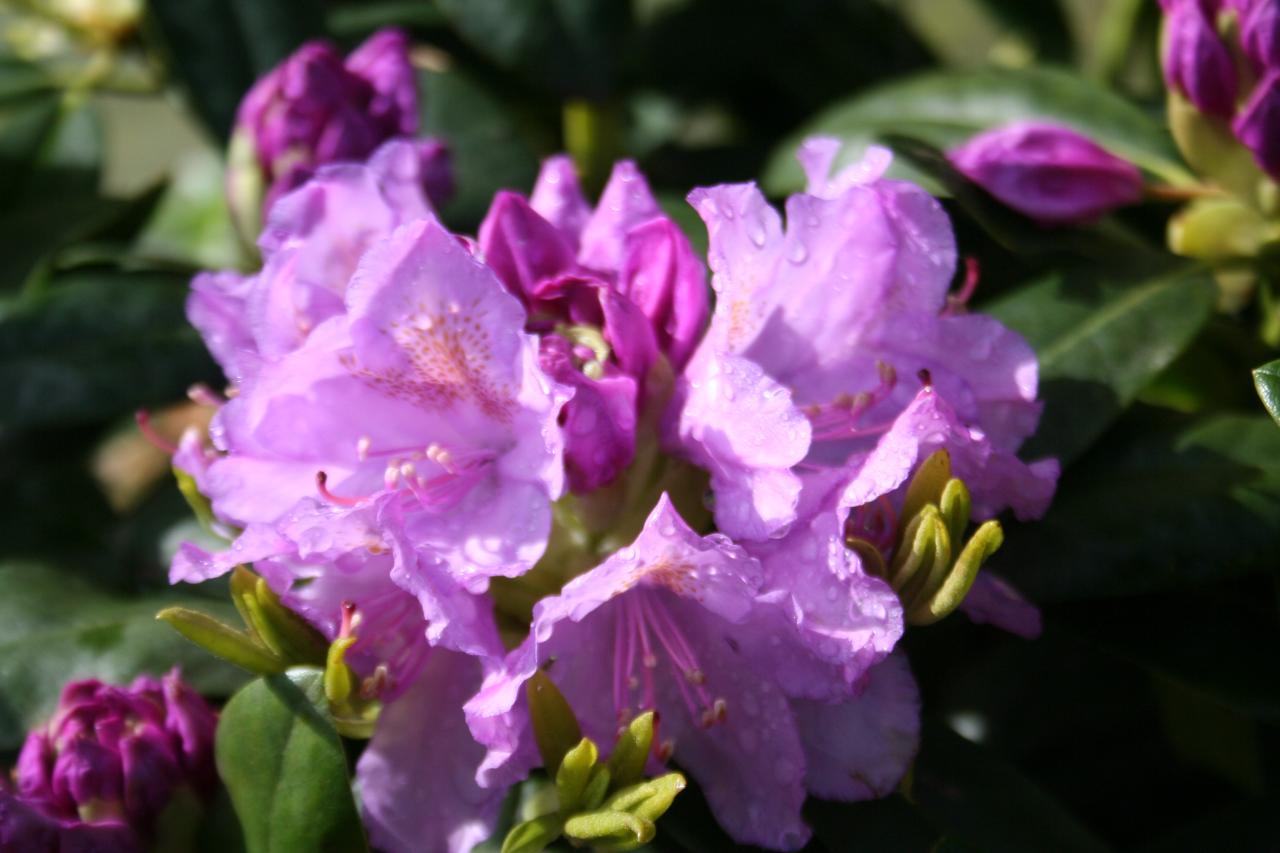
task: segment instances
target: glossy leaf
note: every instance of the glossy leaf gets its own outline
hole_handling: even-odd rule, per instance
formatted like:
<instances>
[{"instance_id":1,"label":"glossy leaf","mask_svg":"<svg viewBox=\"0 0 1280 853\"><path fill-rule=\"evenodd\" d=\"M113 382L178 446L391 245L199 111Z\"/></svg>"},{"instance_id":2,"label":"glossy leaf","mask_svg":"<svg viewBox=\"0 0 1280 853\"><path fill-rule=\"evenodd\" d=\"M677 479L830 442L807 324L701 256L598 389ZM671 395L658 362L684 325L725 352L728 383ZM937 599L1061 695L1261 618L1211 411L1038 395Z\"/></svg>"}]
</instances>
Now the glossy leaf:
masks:
<instances>
[{"instance_id":1,"label":"glossy leaf","mask_svg":"<svg viewBox=\"0 0 1280 853\"><path fill-rule=\"evenodd\" d=\"M347 762L342 743L327 714L322 675L317 669L295 669L284 675L268 676L249 683L230 700L222 712L217 734L216 751L218 771L229 791L243 829L248 853L291 850L365 851L368 847L351 791Z\"/></svg>"},{"instance_id":2,"label":"glossy leaf","mask_svg":"<svg viewBox=\"0 0 1280 853\"><path fill-rule=\"evenodd\" d=\"M323 35L323 8L316 0L152 0L148 5L155 28L167 49L168 57L195 110L221 140L228 138L239 101L258 76L266 72L305 40Z\"/></svg>"},{"instance_id":3,"label":"glossy leaf","mask_svg":"<svg viewBox=\"0 0 1280 853\"><path fill-rule=\"evenodd\" d=\"M992 569L1006 573L1018 588L1040 602L1170 591L1266 570L1274 565L1275 542L1280 535L1280 432L1266 416L1218 415L1198 420L1143 411L1126 418L1110 438L1068 471L1047 517L1035 523L1008 525L1006 547L992 560Z\"/></svg>"},{"instance_id":4,"label":"glossy leaf","mask_svg":"<svg viewBox=\"0 0 1280 853\"><path fill-rule=\"evenodd\" d=\"M476 48L502 67L529 75L558 95L600 98L610 93L619 56L619 46L628 24L629 4L588 0L491 0L479 3L468 0L439 0L438 5L460 34Z\"/></svg>"},{"instance_id":5,"label":"glossy leaf","mask_svg":"<svg viewBox=\"0 0 1280 853\"><path fill-rule=\"evenodd\" d=\"M1253 372L1253 378L1258 394L1267 410L1280 426L1280 359L1256 368Z\"/></svg>"},{"instance_id":6,"label":"glossy leaf","mask_svg":"<svg viewBox=\"0 0 1280 853\"><path fill-rule=\"evenodd\" d=\"M1056 121L1085 133L1108 149L1167 181L1180 182L1190 179L1167 133L1147 113L1095 83L1067 71L1033 67L1017 69L999 68L935 71L885 84L825 110L775 150L764 175L765 188L778 195L803 188L803 175L793 156L802 139L815 134L839 137L847 146L837 163L847 163L857 158L868 144L894 133L915 137L942 148L950 147L985 129L1016 120L1034 118ZM919 173L896 166L898 173L920 178Z\"/></svg>"},{"instance_id":7,"label":"glossy leaf","mask_svg":"<svg viewBox=\"0 0 1280 853\"><path fill-rule=\"evenodd\" d=\"M71 679L92 677L115 683L126 683L140 673L161 674L178 664L186 680L210 695L225 695L245 680L242 672L177 637L170 627L154 620L157 609L193 600L176 592L126 598L99 589L79 578L43 564L9 562L0 565L0 749L16 749L26 730L51 713L64 683ZM200 608L222 612L216 604L202 602Z\"/></svg>"},{"instance_id":8,"label":"glossy leaf","mask_svg":"<svg viewBox=\"0 0 1280 853\"><path fill-rule=\"evenodd\" d=\"M1212 315L1215 287L1207 275L1184 267L1144 279L1132 273L1095 268L1052 273L983 308L1026 337L1040 358L1040 394L1046 405L1038 431L1023 450L1027 458L1049 455L1068 463L1089 446L1153 378L1177 357Z\"/></svg>"},{"instance_id":9,"label":"glossy leaf","mask_svg":"<svg viewBox=\"0 0 1280 853\"><path fill-rule=\"evenodd\" d=\"M135 409L180 399L192 381L216 382L218 374L196 332L186 324L183 307L187 292L185 276L89 270L64 275L43 291L0 303L0 382L7 390L0 398L0 422L11 426L92 421L122 415Z\"/></svg>"},{"instance_id":10,"label":"glossy leaf","mask_svg":"<svg viewBox=\"0 0 1280 853\"><path fill-rule=\"evenodd\" d=\"M531 189L537 172L538 159L529 140L529 126L518 119L512 106L472 77L459 70L452 69L441 71L422 71L418 77L421 96L421 130L424 135L434 135L449 141L457 192L443 212L451 224L460 228L473 227L480 222L494 193L500 188L515 188L526 192ZM548 138L545 147L555 144Z\"/></svg>"},{"instance_id":11,"label":"glossy leaf","mask_svg":"<svg viewBox=\"0 0 1280 853\"><path fill-rule=\"evenodd\" d=\"M1061 805L1013 767L980 746L964 739L943 725L926 721L922 748L913 773L912 794L923 812L956 841L993 853L1041 849L1050 838L1055 851L1104 851L1109 849Z\"/></svg>"}]
</instances>

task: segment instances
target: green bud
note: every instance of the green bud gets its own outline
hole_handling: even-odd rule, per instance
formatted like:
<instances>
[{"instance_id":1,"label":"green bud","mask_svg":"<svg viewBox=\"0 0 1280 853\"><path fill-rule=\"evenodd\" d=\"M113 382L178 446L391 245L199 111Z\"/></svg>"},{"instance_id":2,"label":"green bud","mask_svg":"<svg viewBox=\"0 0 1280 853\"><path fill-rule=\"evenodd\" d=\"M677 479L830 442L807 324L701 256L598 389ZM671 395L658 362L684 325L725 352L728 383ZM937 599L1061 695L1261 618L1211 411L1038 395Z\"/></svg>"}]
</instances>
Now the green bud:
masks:
<instances>
[{"instance_id":1,"label":"green bud","mask_svg":"<svg viewBox=\"0 0 1280 853\"><path fill-rule=\"evenodd\" d=\"M233 571L230 584L233 601L252 633L275 654L291 664L320 665L325 659L325 644L318 634L282 605L263 580L243 566L238 566Z\"/></svg>"},{"instance_id":2,"label":"green bud","mask_svg":"<svg viewBox=\"0 0 1280 853\"><path fill-rule=\"evenodd\" d=\"M595 810L603 803L612 783L611 774L607 766L597 764L592 770L586 786L583 791L579 808L586 811Z\"/></svg>"},{"instance_id":3,"label":"green bud","mask_svg":"<svg viewBox=\"0 0 1280 853\"><path fill-rule=\"evenodd\" d=\"M160 611L155 618L168 624L189 640L209 652L249 671L258 674L277 674L285 671L289 664L250 634L227 625L207 614L181 607L171 607Z\"/></svg>"},{"instance_id":4,"label":"green bud","mask_svg":"<svg viewBox=\"0 0 1280 853\"><path fill-rule=\"evenodd\" d=\"M596 745L589 738L582 738L577 745L565 753L558 769L554 775L561 814L569 814L579 811L583 808L585 791L589 783L598 759L598 751Z\"/></svg>"},{"instance_id":5,"label":"green bud","mask_svg":"<svg viewBox=\"0 0 1280 853\"><path fill-rule=\"evenodd\" d=\"M688 786L684 776L676 771L653 779L631 785L618 791L605 802L603 809L633 814L651 822L656 821L666 812L678 794Z\"/></svg>"},{"instance_id":6,"label":"green bud","mask_svg":"<svg viewBox=\"0 0 1280 853\"><path fill-rule=\"evenodd\" d=\"M227 155L227 201L233 224L245 247L254 247L262 225L262 204L266 188L252 137L248 132L241 130L232 134Z\"/></svg>"},{"instance_id":7,"label":"green bud","mask_svg":"<svg viewBox=\"0 0 1280 853\"><path fill-rule=\"evenodd\" d=\"M903 527L901 544L896 548L890 566L888 579L895 592L901 593L922 569L927 571L933 565L939 528L945 530L938 507L934 504L925 504Z\"/></svg>"},{"instance_id":8,"label":"green bud","mask_svg":"<svg viewBox=\"0 0 1280 853\"><path fill-rule=\"evenodd\" d=\"M1179 149L1189 164L1200 174L1251 205L1259 205L1261 198L1258 192L1270 181L1256 164L1250 151L1235 138L1228 123L1222 119L1202 114L1179 93L1170 89L1167 102L1167 112L1170 129Z\"/></svg>"},{"instance_id":9,"label":"green bud","mask_svg":"<svg viewBox=\"0 0 1280 853\"><path fill-rule=\"evenodd\" d=\"M614 790L626 787L642 778L644 774L644 768L651 750L654 731L654 712L648 711L634 718L620 734L609 757L607 765L612 779L611 785Z\"/></svg>"},{"instance_id":10,"label":"green bud","mask_svg":"<svg viewBox=\"0 0 1280 853\"><path fill-rule=\"evenodd\" d=\"M625 812L603 810L577 814L565 821L563 832L572 841L587 843L593 848L599 850L629 850L651 841L656 833L656 827L652 822Z\"/></svg>"},{"instance_id":11,"label":"green bud","mask_svg":"<svg viewBox=\"0 0 1280 853\"><path fill-rule=\"evenodd\" d=\"M886 568L882 554L876 546L866 540L851 536L847 536L845 541L846 547L855 552L859 558L865 571L882 579L887 577Z\"/></svg>"},{"instance_id":12,"label":"green bud","mask_svg":"<svg viewBox=\"0 0 1280 853\"><path fill-rule=\"evenodd\" d=\"M546 772L554 778L558 771L563 757L583 739L580 727L571 707L546 673L538 669L525 685L535 738Z\"/></svg>"},{"instance_id":13,"label":"green bud","mask_svg":"<svg viewBox=\"0 0 1280 853\"><path fill-rule=\"evenodd\" d=\"M920 514L922 518L916 537L917 541L924 540L926 544L919 549L922 555L921 563L914 576L905 581L899 592L900 598L908 611L914 602L931 597L944 583L952 568L952 548L947 526L937 508L931 505Z\"/></svg>"},{"instance_id":14,"label":"green bud","mask_svg":"<svg viewBox=\"0 0 1280 853\"><path fill-rule=\"evenodd\" d=\"M961 480L953 478L949 480L943 490L939 503L941 514L945 522L950 543L961 543L969 524L971 509L971 495L966 485Z\"/></svg>"},{"instance_id":15,"label":"green bud","mask_svg":"<svg viewBox=\"0 0 1280 853\"><path fill-rule=\"evenodd\" d=\"M326 642L322 634L294 612L283 605L262 577L256 577L254 592L260 611L287 659L292 663L318 665L327 660Z\"/></svg>"},{"instance_id":16,"label":"green bud","mask_svg":"<svg viewBox=\"0 0 1280 853\"><path fill-rule=\"evenodd\" d=\"M1194 200L1185 206L1169 220L1167 237L1170 249L1179 255L1212 262L1254 256L1262 245L1277 230L1256 209L1232 197L1208 197Z\"/></svg>"},{"instance_id":17,"label":"green bud","mask_svg":"<svg viewBox=\"0 0 1280 853\"><path fill-rule=\"evenodd\" d=\"M209 499L200 492L194 478L188 473L176 467L172 469L180 492L193 512L202 529L213 535L221 537L222 533L215 528L215 520Z\"/></svg>"},{"instance_id":18,"label":"green bud","mask_svg":"<svg viewBox=\"0 0 1280 853\"><path fill-rule=\"evenodd\" d=\"M1003 541L1002 527L995 521L987 521L979 527L962 551L942 585L933 595L911 603L905 615L907 623L919 625L936 622L956 609L968 593L982 564L1000 547Z\"/></svg>"},{"instance_id":19,"label":"green bud","mask_svg":"<svg viewBox=\"0 0 1280 853\"><path fill-rule=\"evenodd\" d=\"M512 828L506 836L501 849L501 853L539 853L560 836L564 825L559 814L553 813L528 820Z\"/></svg>"},{"instance_id":20,"label":"green bud","mask_svg":"<svg viewBox=\"0 0 1280 853\"><path fill-rule=\"evenodd\" d=\"M940 500L946 485L951 478L950 454L944 449L940 449L929 456L916 470L907 489L900 515L904 519L912 519L928 504L937 504ZM907 540L908 536L904 535L899 538L899 543Z\"/></svg>"},{"instance_id":21,"label":"green bud","mask_svg":"<svg viewBox=\"0 0 1280 853\"><path fill-rule=\"evenodd\" d=\"M347 703L356 691L356 675L345 661L345 653L358 639L353 636L336 638L329 647L324 672L324 689L326 697L331 704L340 704Z\"/></svg>"}]
</instances>

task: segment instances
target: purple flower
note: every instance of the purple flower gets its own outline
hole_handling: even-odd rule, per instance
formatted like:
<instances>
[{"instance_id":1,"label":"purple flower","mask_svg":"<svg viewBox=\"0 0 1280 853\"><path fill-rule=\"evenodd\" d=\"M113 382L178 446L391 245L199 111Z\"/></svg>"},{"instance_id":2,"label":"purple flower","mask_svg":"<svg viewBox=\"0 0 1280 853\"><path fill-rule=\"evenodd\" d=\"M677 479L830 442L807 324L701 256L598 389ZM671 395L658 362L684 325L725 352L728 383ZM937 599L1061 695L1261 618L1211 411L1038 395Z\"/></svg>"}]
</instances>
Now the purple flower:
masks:
<instances>
[{"instance_id":1,"label":"purple flower","mask_svg":"<svg viewBox=\"0 0 1280 853\"><path fill-rule=\"evenodd\" d=\"M587 736L608 743L620 722L648 708L659 712L657 760L673 759L697 779L719 821L736 841L781 849L798 849L809 835L799 813L809 786L827 796L853 799L889 789L900 778L915 748L915 689L900 662L872 670L901 630L900 611L846 606L843 619L828 623L822 636L810 636L790 618L787 602L766 589L766 568L723 535L697 536L663 495L637 540L536 606L530 635L466 706L474 734L491 749L487 767L529 767L536 761L525 726L522 684L539 668L544 668L575 709ZM889 638L879 650L864 655L855 677L831 660L853 661L873 634ZM839 731L830 737L800 724L802 719ZM838 777L866 779L865 787L833 781ZM515 729L496 723L518 711ZM832 647L825 657L812 651L819 643ZM831 749L827 739L839 739L840 749Z\"/></svg>"},{"instance_id":2,"label":"purple flower","mask_svg":"<svg viewBox=\"0 0 1280 853\"><path fill-rule=\"evenodd\" d=\"M184 684L175 670L162 679L140 676L128 690L91 680L69 683L49 724L28 734L14 771L18 795L26 805L58 823L63 836L68 826L109 822L147 835L176 790L185 784L204 796L210 794L215 780L212 753L216 716L201 697ZM132 833L119 830L107 835L127 840ZM30 815L21 806L10 804L15 814Z\"/></svg>"},{"instance_id":3,"label":"purple flower","mask_svg":"<svg viewBox=\"0 0 1280 853\"><path fill-rule=\"evenodd\" d=\"M550 500L560 495L564 477L560 434L555 423L567 393L538 368L537 341L523 331L526 316L520 305L456 238L428 219L402 226L364 252L344 299L344 310L319 324L298 348L262 366L216 416L210 434L223 455L205 464L202 477L217 518L246 530L231 550L215 558L188 544L174 560L173 580L204 580L258 554L279 553L277 541L301 501L323 496L336 510L373 506L408 539L413 550L471 592L483 592L491 575L515 575L527 570L541 556L550 525ZM317 522L315 535L323 537L326 524Z\"/></svg>"},{"instance_id":4,"label":"purple flower","mask_svg":"<svg viewBox=\"0 0 1280 853\"><path fill-rule=\"evenodd\" d=\"M82 821L77 818L65 819L50 815L41 801L26 799L11 792L0 781L0 848L9 853L141 853L145 848L142 841L132 827L118 820Z\"/></svg>"},{"instance_id":5,"label":"purple flower","mask_svg":"<svg viewBox=\"0 0 1280 853\"><path fill-rule=\"evenodd\" d=\"M1204 113L1228 119L1234 114L1238 88L1237 75L1230 51L1215 30L1216 6L1201 0L1163 0L1166 28L1163 61L1165 79L1170 88L1176 89Z\"/></svg>"},{"instance_id":6,"label":"purple flower","mask_svg":"<svg viewBox=\"0 0 1280 853\"><path fill-rule=\"evenodd\" d=\"M1249 99L1233 123L1233 130L1240 141L1250 149L1259 167L1272 177L1280 180L1280 68L1268 72L1254 89Z\"/></svg>"},{"instance_id":7,"label":"purple flower","mask_svg":"<svg viewBox=\"0 0 1280 853\"><path fill-rule=\"evenodd\" d=\"M954 434L985 447L964 477L988 512L1013 504L1021 515L1036 516L1046 507L1056 473L1028 469L1011 454L1038 421L1035 355L1021 338L988 317L957 312L948 307L947 292L955 264L954 238L940 205L915 185L880 179L889 155L879 150L829 181L827 175L838 145L832 140L809 140L800 153L810 177L810 191L787 200L787 229L753 184L696 189L689 198L708 224L717 305L708 333L685 371L671 437L674 445L711 472L717 527L731 536L755 540L776 537L822 502L815 497L830 490L832 477L849 479L927 384L974 431Z\"/></svg>"},{"instance_id":8,"label":"purple flower","mask_svg":"<svg viewBox=\"0 0 1280 853\"><path fill-rule=\"evenodd\" d=\"M274 555L255 554L255 566L286 603L332 640L344 635L356 637L345 658L361 680L363 693L383 703L370 741L357 764L356 779L366 826L376 848L393 853L421 850L427 842L443 844L456 853L468 851L492 833L504 794L499 787L481 788L475 777L486 750L472 738L462 711L463 702L479 688L483 672L503 653L488 600L465 592L425 556L415 552L383 515L395 509L392 502L346 509L305 501L281 527ZM509 780L485 777L491 785Z\"/></svg>"},{"instance_id":9,"label":"purple flower","mask_svg":"<svg viewBox=\"0 0 1280 853\"><path fill-rule=\"evenodd\" d=\"M1262 70L1272 70L1280 68L1280 4L1274 0L1253 0L1243 9L1241 17L1241 42L1246 54L1254 64L1255 68Z\"/></svg>"},{"instance_id":10,"label":"purple flower","mask_svg":"<svg viewBox=\"0 0 1280 853\"><path fill-rule=\"evenodd\" d=\"M572 490L582 494L611 483L634 459L637 429L652 396L666 397L652 386L650 372L660 357L677 370L686 363L706 323L708 297L703 267L679 228L661 212L644 179L632 162L618 163L594 211L581 192L570 160L557 156L546 161L529 201L514 192L499 192L479 230L479 250L486 263L530 309L530 330L542 334L544 370L577 392L565 410L567 475ZM584 333L596 343L588 346Z\"/></svg>"},{"instance_id":11,"label":"purple flower","mask_svg":"<svg viewBox=\"0 0 1280 853\"><path fill-rule=\"evenodd\" d=\"M382 30L372 36L344 61L331 44L310 41L256 83L239 106L233 143L233 167L227 185L232 206L249 237L256 231L257 209L269 210L276 200L305 181L320 165L341 161L363 161L388 138L413 135L418 129L418 96L414 72L408 58L409 40L399 30ZM450 180L434 163L432 168L423 170L424 188L435 203L442 203L450 188ZM442 150L437 144L432 154L437 159ZM265 196L257 187L266 186Z\"/></svg>"},{"instance_id":12,"label":"purple flower","mask_svg":"<svg viewBox=\"0 0 1280 853\"><path fill-rule=\"evenodd\" d=\"M362 255L373 243L390 235L398 225L435 216L422 190L423 175L435 156L436 144L394 140L382 145L365 164L336 164L320 168L313 177L274 204L258 243L264 260L263 270L249 276L229 271L202 273L194 279L186 313L233 384L256 372L263 359L275 359L297 348L313 329L329 317L345 312L344 295Z\"/></svg>"},{"instance_id":13,"label":"purple flower","mask_svg":"<svg viewBox=\"0 0 1280 853\"><path fill-rule=\"evenodd\" d=\"M1141 199L1143 182L1140 171L1130 163L1110 153L1085 136L1060 125L1026 121L1001 126L979 134L948 154L956 168L1005 204L1048 226L1091 221L1118 207L1135 203Z\"/></svg>"}]
</instances>

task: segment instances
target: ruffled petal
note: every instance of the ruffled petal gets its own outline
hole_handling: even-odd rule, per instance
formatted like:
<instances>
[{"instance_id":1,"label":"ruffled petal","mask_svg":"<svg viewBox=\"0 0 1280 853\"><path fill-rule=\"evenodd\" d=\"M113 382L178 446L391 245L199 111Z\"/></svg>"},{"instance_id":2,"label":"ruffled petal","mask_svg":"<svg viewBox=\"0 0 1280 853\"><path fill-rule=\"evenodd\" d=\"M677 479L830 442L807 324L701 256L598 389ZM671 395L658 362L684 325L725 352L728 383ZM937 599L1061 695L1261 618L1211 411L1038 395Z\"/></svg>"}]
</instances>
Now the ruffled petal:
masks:
<instances>
[{"instance_id":1,"label":"ruffled petal","mask_svg":"<svg viewBox=\"0 0 1280 853\"><path fill-rule=\"evenodd\" d=\"M809 792L826 799L852 801L875 798L890 794L906 772L918 749L920 725L920 700L917 688L904 656L899 653L889 657L870 671L865 688L856 698L833 704L793 699L792 705L804 745L807 762L805 781Z\"/></svg>"},{"instance_id":2,"label":"ruffled petal","mask_svg":"<svg viewBox=\"0 0 1280 853\"><path fill-rule=\"evenodd\" d=\"M356 764L356 781L372 845L389 853L414 853L428 849L444 849L454 853L466 853L493 833L505 791L481 788L474 779L485 749L471 738L461 707L464 700L480 683L481 668L478 659L442 650L435 650L410 690L383 707L374 736Z\"/></svg>"}]
</instances>

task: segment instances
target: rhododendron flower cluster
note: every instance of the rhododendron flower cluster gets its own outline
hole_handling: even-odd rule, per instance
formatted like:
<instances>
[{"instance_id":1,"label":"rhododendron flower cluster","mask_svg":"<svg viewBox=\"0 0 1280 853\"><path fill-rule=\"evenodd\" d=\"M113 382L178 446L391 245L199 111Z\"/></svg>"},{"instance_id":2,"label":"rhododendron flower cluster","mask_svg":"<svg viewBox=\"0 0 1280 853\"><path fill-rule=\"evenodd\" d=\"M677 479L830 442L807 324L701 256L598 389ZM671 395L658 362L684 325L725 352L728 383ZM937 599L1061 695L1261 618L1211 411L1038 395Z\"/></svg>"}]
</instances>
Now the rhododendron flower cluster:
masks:
<instances>
[{"instance_id":1,"label":"rhododendron flower cluster","mask_svg":"<svg viewBox=\"0 0 1280 853\"><path fill-rule=\"evenodd\" d=\"M271 206L259 243L264 263L256 274L206 273L195 280L187 311L232 382L206 436L185 435L174 462L194 480L232 544L217 553L187 543L172 564L173 581L201 581L249 563L292 610L346 649L346 660L382 708L356 774L370 840L382 850L468 849L492 833L505 790L542 764L525 685L541 671L567 699L587 736L606 744L641 711L658 712L650 766L672 763L690 774L733 839L775 849L798 849L809 836L800 812L807 795L855 801L892 792L912 761L919 737L919 697L905 658L894 650L907 625L933 621L960 604L975 618L1034 636L1039 615L1003 581L976 572L999 527L983 525L962 548L965 528L1008 509L1026 519L1045 512L1058 478L1055 461L1023 462L1015 453L1039 420L1036 359L1025 341L993 319L966 310L969 287L950 293L958 254L946 212L919 187L883 177L891 156L881 148L835 175L836 142L814 138L800 151L810 187L787 200L784 220L752 183L694 189L688 199L707 225L711 248L704 259L656 201L634 163L619 162L595 205L584 196L568 158L548 159L530 196L499 192L475 237L452 233L436 216L412 142L389 140L364 161L324 166Z\"/></svg>"}]
</instances>

